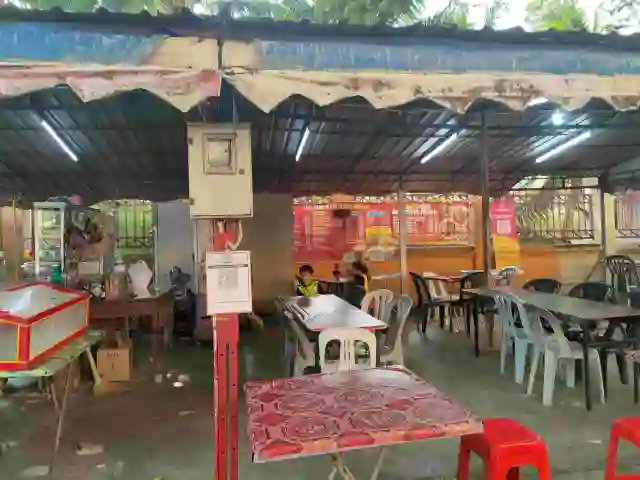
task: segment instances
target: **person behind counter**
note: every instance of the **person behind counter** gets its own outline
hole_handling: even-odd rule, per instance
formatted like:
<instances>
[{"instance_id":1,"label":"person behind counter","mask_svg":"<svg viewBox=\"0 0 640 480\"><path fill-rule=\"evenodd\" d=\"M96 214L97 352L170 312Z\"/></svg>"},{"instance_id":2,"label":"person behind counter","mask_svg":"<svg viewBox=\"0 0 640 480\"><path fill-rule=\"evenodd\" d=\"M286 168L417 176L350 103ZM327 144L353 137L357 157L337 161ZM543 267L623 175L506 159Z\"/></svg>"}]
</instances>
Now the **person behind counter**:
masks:
<instances>
[{"instance_id":1,"label":"person behind counter","mask_svg":"<svg viewBox=\"0 0 640 480\"><path fill-rule=\"evenodd\" d=\"M309 297L319 295L319 286L318 282L314 277L314 270L312 266L307 264L304 264L299 267L296 284L296 296L300 296Z\"/></svg>"},{"instance_id":2,"label":"person behind counter","mask_svg":"<svg viewBox=\"0 0 640 480\"><path fill-rule=\"evenodd\" d=\"M367 266L361 261L354 261L351 265L351 274L354 284L361 286L364 290L365 294L369 292L370 274Z\"/></svg>"}]
</instances>

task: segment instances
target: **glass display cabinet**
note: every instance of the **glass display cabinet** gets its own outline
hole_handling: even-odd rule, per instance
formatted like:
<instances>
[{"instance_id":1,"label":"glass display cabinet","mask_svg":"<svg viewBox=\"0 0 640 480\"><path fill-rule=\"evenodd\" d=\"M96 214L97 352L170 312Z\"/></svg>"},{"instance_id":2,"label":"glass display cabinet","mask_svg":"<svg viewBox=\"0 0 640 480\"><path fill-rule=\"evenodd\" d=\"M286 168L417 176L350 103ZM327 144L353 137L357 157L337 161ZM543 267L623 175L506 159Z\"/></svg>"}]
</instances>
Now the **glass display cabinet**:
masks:
<instances>
[{"instance_id":1,"label":"glass display cabinet","mask_svg":"<svg viewBox=\"0 0 640 480\"><path fill-rule=\"evenodd\" d=\"M80 278L100 278L104 273L105 256L109 256L113 252L108 238L103 242L96 242L96 238L108 237L108 228L95 224L101 212L90 208L77 206L62 202L35 202L32 209L33 261L33 275L37 280L56 281L55 276L60 276L63 283L70 285Z\"/></svg>"},{"instance_id":2,"label":"glass display cabinet","mask_svg":"<svg viewBox=\"0 0 640 480\"><path fill-rule=\"evenodd\" d=\"M60 268L60 273L64 275L66 268L65 253L65 217L69 206L65 203L51 202L38 202L33 205L32 216L33 239L34 245L34 272L36 279L50 279L52 273L56 268Z\"/></svg>"}]
</instances>

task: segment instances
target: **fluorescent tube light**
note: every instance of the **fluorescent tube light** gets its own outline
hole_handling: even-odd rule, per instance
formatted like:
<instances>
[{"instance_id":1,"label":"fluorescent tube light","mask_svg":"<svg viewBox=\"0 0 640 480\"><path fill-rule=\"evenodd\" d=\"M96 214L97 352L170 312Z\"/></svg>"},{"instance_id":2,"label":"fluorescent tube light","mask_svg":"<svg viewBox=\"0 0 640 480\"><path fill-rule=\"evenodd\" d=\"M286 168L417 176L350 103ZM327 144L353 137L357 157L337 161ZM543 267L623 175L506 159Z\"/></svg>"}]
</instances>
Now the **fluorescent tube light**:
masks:
<instances>
[{"instance_id":1,"label":"fluorescent tube light","mask_svg":"<svg viewBox=\"0 0 640 480\"><path fill-rule=\"evenodd\" d=\"M545 161L565 151L579 143L584 141L591 137L592 132L588 130L577 136L571 139L566 142L559 145L536 159L534 163L540 163Z\"/></svg>"},{"instance_id":2,"label":"fluorescent tube light","mask_svg":"<svg viewBox=\"0 0 640 480\"><path fill-rule=\"evenodd\" d=\"M528 101L525 106L528 107L536 106L537 105L541 105L549 102L549 100L543 97L535 97Z\"/></svg>"},{"instance_id":3,"label":"fluorescent tube light","mask_svg":"<svg viewBox=\"0 0 640 480\"><path fill-rule=\"evenodd\" d=\"M301 140L298 146L295 156L295 161L297 162L299 161L304 150L306 144L308 140L310 133L310 131L308 127L307 127L304 132Z\"/></svg>"},{"instance_id":4,"label":"fluorescent tube light","mask_svg":"<svg viewBox=\"0 0 640 480\"><path fill-rule=\"evenodd\" d=\"M442 152L452 144L459 136L459 132L456 132L446 139L424 157L422 159L420 163L423 164L425 163Z\"/></svg>"},{"instance_id":5,"label":"fluorescent tube light","mask_svg":"<svg viewBox=\"0 0 640 480\"><path fill-rule=\"evenodd\" d=\"M207 10L205 6L204 5L200 3L195 3L192 8L192 12L196 15L205 15L207 14Z\"/></svg>"},{"instance_id":6,"label":"fluorescent tube light","mask_svg":"<svg viewBox=\"0 0 640 480\"><path fill-rule=\"evenodd\" d=\"M51 126L50 124L43 119L41 119L40 122L41 125L44 129L55 141L61 148L72 160L76 162L78 161L78 157L64 141L60 137Z\"/></svg>"}]
</instances>

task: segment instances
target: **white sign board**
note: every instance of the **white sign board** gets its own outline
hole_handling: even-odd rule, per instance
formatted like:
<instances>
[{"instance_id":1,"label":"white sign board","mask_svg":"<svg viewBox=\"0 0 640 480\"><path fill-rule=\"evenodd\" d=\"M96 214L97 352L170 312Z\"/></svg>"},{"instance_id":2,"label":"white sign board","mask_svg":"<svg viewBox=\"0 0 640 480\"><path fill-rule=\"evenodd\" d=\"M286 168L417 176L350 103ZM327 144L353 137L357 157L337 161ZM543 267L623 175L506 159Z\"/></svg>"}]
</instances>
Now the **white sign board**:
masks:
<instances>
[{"instance_id":1,"label":"white sign board","mask_svg":"<svg viewBox=\"0 0 640 480\"><path fill-rule=\"evenodd\" d=\"M226 251L224 252L206 252L206 281L207 303L207 314L212 315L230 313L248 313L252 311L251 272L250 251Z\"/></svg>"}]
</instances>

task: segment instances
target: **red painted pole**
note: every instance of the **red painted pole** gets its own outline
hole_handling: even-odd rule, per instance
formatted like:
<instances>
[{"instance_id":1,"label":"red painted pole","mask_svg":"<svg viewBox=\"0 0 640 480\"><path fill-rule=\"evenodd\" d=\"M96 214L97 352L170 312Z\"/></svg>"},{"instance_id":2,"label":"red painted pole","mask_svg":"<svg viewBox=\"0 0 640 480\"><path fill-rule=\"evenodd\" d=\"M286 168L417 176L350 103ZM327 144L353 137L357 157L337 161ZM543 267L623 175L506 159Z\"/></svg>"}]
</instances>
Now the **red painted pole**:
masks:
<instances>
[{"instance_id":1,"label":"red painted pole","mask_svg":"<svg viewBox=\"0 0 640 480\"><path fill-rule=\"evenodd\" d=\"M212 316L213 328L213 349L214 399L214 480L238 480L238 363L237 355L239 335L239 319L238 314L225 314ZM229 234L223 230L215 233L211 240L211 246L214 251L221 251L225 250L229 240Z\"/></svg>"},{"instance_id":2,"label":"red painted pole","mask_svg":"<svg viewBox=\"0 0 640 480\"><path fill-rule=\"evenodd\" d=\"M238 314L228 314L224 315L216 315L213 321L214 349L214 418L215 480L238 480L238 458L237 454L238 436L237 414L238 408L238 369L237 362L238 332Z\"/></svg>"}]
</instances>

